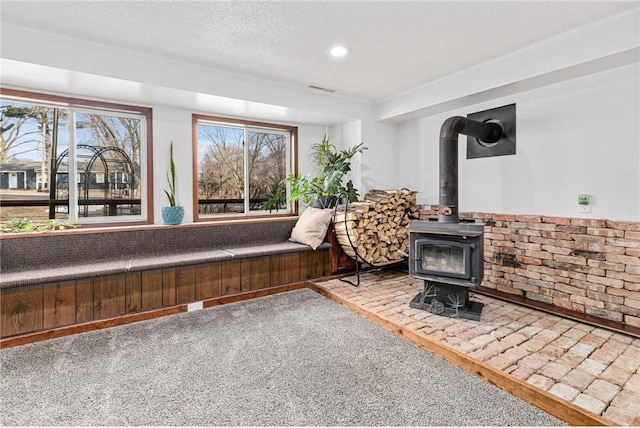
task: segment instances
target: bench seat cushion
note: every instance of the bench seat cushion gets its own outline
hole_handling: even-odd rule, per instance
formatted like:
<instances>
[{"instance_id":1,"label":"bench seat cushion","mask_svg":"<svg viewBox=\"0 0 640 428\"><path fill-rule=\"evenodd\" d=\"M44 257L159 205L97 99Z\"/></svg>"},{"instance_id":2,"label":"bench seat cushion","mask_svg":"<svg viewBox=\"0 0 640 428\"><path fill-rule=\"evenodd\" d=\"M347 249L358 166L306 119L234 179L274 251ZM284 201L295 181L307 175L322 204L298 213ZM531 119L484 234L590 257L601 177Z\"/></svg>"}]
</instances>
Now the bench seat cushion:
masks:
<instances>
[{"instance_id":1,"label":"bench seat cushion","mask_svg":"<svg viewBox=\"0 0 640 428\"><path fill-rule=\"evenodd\" d=\"M46 283L64 281L102 276L122 273L126 273L128 264L126 260L116 260L114 261L96 262L89 264L83 264L50 268L26 270L11 272L3 272L0 276L0 288L10 288L34 285Z\"/></svg>"}]
</instances>

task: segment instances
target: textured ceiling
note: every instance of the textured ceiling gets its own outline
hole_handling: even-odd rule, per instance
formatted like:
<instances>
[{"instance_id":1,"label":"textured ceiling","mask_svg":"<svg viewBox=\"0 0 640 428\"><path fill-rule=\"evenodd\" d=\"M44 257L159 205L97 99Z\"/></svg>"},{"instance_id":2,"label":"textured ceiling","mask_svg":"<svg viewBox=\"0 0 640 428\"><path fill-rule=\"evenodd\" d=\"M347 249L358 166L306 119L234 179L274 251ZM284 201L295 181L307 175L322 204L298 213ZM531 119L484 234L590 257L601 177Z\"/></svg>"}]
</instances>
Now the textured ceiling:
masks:
<instances>
[{"instance_id":1,"label":"textured ceiling","mask_svg":"<svg viewBox=\"0 0 640 428\"><path fill-rule=\"evenodd\" d=\"M370 101L383 99L571 30L639 6L639 1L379 1L372 2L356 1L265 1L222 2L218 1L2 1L0 1L1 22L33 28L101 44L263 80L304 88L312 85L334 90L340 95ZM352 55L340 60L330 58L326 51L336 43L344 43L351 47Z\"/></svg>"}]
</instances>

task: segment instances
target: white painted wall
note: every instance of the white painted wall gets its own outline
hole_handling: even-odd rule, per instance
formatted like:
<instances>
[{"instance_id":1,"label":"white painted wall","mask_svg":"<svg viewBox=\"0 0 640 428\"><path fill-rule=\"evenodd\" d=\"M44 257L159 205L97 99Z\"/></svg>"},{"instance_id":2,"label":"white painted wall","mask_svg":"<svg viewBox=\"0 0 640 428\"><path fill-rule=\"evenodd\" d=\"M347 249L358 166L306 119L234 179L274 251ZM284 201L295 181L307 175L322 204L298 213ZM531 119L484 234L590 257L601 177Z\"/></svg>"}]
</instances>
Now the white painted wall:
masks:
<instances>
[{"instance_id":1,"label":"white painted wall","mask_svg":"<svg viewBox=\"0 0 640 428\"><path fill-rule=\"evenodd\" d=\"M467 114L516 102L517 114L517 155L466 160L466 137L460 136L459 159L459 202L461 211L472 211L628 220L640 221L640 68L636 63L478 104L470 105L399 125L399 141L398 180L400 184L420 191L419 203L438 204L438 142L440 126L448 117ZM582 193L593 195L592 213L578 215L577 196Z\"/></svg>"}]
</instances>

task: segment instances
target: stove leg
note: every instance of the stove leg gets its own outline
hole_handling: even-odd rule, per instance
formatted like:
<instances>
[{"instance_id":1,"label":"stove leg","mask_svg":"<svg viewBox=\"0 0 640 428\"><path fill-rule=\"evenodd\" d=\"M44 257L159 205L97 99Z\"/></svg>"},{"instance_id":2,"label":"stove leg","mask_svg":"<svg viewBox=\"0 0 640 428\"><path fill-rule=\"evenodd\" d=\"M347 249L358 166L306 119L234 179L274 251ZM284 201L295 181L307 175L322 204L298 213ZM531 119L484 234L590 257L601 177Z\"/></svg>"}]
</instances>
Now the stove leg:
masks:
<instances>
[{"instance_id":1,"label":"stove leg","mask_svg":"<svg viewBox=\"0 0 640 428\"><path fill-rule=\"evenodd\" d=\"M468 300L469 288L467 287L453 285L433 282L425 280L423 291L417 294L409 304L411 308L424 310L437 315L474 320L479 321L483 304Z\"/></svg>"}]
</instances>

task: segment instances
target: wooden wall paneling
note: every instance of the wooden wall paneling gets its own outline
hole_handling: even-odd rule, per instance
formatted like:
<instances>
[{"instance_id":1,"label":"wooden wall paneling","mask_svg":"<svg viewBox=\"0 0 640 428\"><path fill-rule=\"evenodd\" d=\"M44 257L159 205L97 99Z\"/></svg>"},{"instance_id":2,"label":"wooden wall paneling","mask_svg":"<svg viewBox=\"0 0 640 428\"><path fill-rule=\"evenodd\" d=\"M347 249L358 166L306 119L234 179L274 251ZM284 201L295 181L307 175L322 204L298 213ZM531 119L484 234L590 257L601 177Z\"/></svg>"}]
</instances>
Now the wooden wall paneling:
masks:
<instances>
[{"instance_id":1,"label":"wooden wall paneling","mask_svg":"<svg viewBox=\"0 0 640 428\"><path fill-rule=\"evenodd\" d=\"M192 266L188 266L184 267L180 267L176 269L176 303L179 304L192 302L196 300L195 273L195 268Z\"/></svg>"},{"instance_id":2,"label":"wooden wall paneling","mask_svg":"<svg viewBox=\"0 0 640 428\"><path fill-rule=\"evenodd\" d=\"M251 290L251 264L258 258L250 258L248 259L244 259L240 261L241 269L240 267L241 272L240 277L240 292L246 292Z\"/></svg>"},{"instance_id":3,"label":"wooden wall paneling","mask_svg":"<svg viewBox=\"0 0 640 428\"><path fill-rule=\"evenodd\" d=\"M46 329L75 324L76 320L76 285L74 280L53 284L49 284L43 288L43 328Z\"/></svg>"},{"instance_id":4,"label":"wooden wall paneling","mask_svg":"<svg viewBox=\"0 0 640 428\"><path fill-rule=\"evenodd\" d=\"M275 254L270 257L270 280L271 286L276 286L284 284L283 272L282 267L283 259L283 255L279 254Z\"/></svg>"},{"instance_id":5,"label":"wooden wall paneling","mask_svg":"<svg viewBox=\"0 0 640 428\"><path fill-rule=\"evenodd\" d=\"M82 323L92 321L94 320L94 301L93 278L88 278L90 279L76 280L76 323Z\"/></svg>"},{"instance_id":6,"label":"wooden wall paneling","mask_svg":"<svg viewBox=\"0 0 640 428\"><path fill-rule=\"evenodd\" d=\"M266 256L264 257L259 257L252 260L251 267L251 290L256 290L271 287L271 256Z\"/></svg>"},{"instance_id":7,"label":"wooden wall paneling","mask_svg":"<svg viewBox=\"0 0 640 428\"><path fill-rule=\"evenodd\" d=\"M1 299L0 306L1 310L0 317L1 324L0 329L0 335L4 337L42 329L43 327L43 285L35 285L37 286L23 287L12 289L5 289L1 290Z\"/></svg>"},{"instance_id":8,"label":"wooden wall paneling","mask_svg":"<svg viewBox=\"0 0 640 428\"><path fill-rule=\"evenodd\" d=\"M292 253L288 254L283 254L281 261L281 268L283 272L283 283L288 284L300 281L300 258L299 253Z\"/></svg>"},{"instance_id":9,"label":"wooden wall paneling","mask_svg":"<svg viewBox=\"0 0 640 428\"><path fill-rule=\"evenodd\" d=\"M221 269L222 287L222 295L236 294L241 291L241 261L228 261L222 263Z\"/></svg>"},{"instance_id":10,"label":"wooden wall paneling","mask_svg":"<svg viewBox=\"0 0 640 428\"><path fill-rule=\"evenodd\" d=\"M141 272L130 272L126 274L126 290L125 295L126 309L126 313L137 312L142 310L142 289Z\"/></svg>"},{"instance_id":11,"label":"wooden wall paneling","mask_svg":"<svg viewBox=\"0 0 640 428\"><path fill-rule=\"evenodd\" d=\"M325 250L316 250L318 251L308 252L308 263L307 268L306 277L301 277L301 280L319 278L325 276L326 266L326 255L329 253Z\"/></svg>"},{"instance_id":12,"label":"wooden wall paneling","mask_svg":"<svg viewBox=\"0 0 640 428\"><path fill-rule=\"evenodd\" d=\"M209 264L200 265L195 267L195 300L199 301L215 297L219 297L221 294L220 288L221 280L221 268L220 263L207 263Z\"/></svg>"},{"instance_id":13,"label":"wooden wall paneling","mask_svg":"<svg viewBox=\"0 0 640 428\"><path fill-rule=\"evenodd\" d=\"M126 298L125 294L126 288L125 274L118 274L100 277L94 279L94 319L100 319L116 317L126 313Z\"/></svg>"},{"instance_id":14,"label":"wooden wall paneling","mask_svg":"<svg viewBox=\"0 0 640 428\"><path fill-rule=\"evenodd\" d=\"M299 271L298 275L299 281L303 281L309 278L308 276L309 266L309 260L310 252L300 252L298 255L298 267Z\"/></svg>"},{"instance_id":15,"label":"wooden wall paneling","mask_svg":"<svg viewBox=\"0 0 640 428\"><path fill-rule=\"evenodd\" d=\"M176 304L176 268L170 268L162 270L163 294L163 306L170 306Z\"/></svg>"},{"instance_id":16,"label":"wooden wall paneling","mask_svg":"<svg viewBox=\"0 0 640 428\"><path fill-rule=\"evenodd\" d=\"M161 269L157 269L155 270L145 271L141 272L141 288L142 292L141 299L141 310L148 310L163 307L163 273Z\"/></svg>"}]
</instances>

